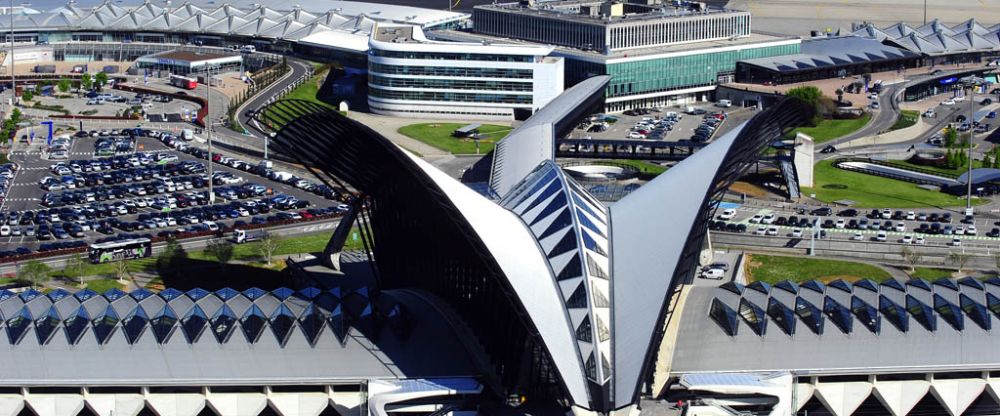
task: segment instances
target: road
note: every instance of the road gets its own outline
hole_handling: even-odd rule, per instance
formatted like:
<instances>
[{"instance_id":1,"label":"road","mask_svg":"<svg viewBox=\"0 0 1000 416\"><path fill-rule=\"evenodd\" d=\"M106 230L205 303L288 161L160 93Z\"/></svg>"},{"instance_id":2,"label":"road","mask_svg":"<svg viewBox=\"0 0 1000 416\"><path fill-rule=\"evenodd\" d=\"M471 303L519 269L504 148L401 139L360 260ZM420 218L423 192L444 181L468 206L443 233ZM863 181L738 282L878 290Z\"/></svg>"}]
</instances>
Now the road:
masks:
<instances>
[{"instance_id":1,"label":"road","mask_svg":"<svg viewBox=\"0 0 1000 416\"><path fill-rule=\"evenodd\" d=\"M266 228L268 232L280 236L299 236L307 234L332 231L339 223L341 219L337 218ZM218 237L210 235L179 240L181 245L187 251L202 249L207 246L208 242ZM67 260L76 254L67 254L42 258L38 260L54 269L63 269ZM0 267L0 275L12 275L17 273L18 263L2 263ZM153 245L152 256L158 255L159 250L166 246L166 242L161 242Z\"/></svg>"},{"instance_id":2,"label":"road","mask_svg":"<svg viewBox=\"0 0 1000 416\"><path fill-rule=\"evenodd\" d=\"M312 71L312 67L308 62L293 58L288 58L287 61L291 69L285 76L256 94L249 100L237 109L237 118L240 124L247 128L251 135L255 137L262 138L261 134L252 128L250 118L246 114L248 109L255 111L266 104L281 91L293 83L309 75Z\"/></svg>"}]
</instances>

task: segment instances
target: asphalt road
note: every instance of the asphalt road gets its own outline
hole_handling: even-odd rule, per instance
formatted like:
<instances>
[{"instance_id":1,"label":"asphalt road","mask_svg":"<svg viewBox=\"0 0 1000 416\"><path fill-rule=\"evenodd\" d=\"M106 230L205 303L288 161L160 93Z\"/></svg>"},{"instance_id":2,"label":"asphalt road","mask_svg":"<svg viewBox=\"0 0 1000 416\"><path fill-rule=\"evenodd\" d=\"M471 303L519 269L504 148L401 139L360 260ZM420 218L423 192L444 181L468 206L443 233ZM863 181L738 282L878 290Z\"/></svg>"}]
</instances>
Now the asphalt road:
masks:
<instances>
[{"instance_id":1,"label":"asphalt road","mask_svg":"<svg viewBox=\"0 0 1000 416\"><path fill-rule=\"evenodd\" d=\"M237 109L237 117L239 122L255 137L261 138L261 134L253 129L250 119L247 115L247 110L256 110L262 107L278 92L300 79L308 75L311 69L310 65L308 62L293 58L288 58L287 61L292 71L281 79L273 83L268 87L257 94Z\"/></svg>"}]
</instances>

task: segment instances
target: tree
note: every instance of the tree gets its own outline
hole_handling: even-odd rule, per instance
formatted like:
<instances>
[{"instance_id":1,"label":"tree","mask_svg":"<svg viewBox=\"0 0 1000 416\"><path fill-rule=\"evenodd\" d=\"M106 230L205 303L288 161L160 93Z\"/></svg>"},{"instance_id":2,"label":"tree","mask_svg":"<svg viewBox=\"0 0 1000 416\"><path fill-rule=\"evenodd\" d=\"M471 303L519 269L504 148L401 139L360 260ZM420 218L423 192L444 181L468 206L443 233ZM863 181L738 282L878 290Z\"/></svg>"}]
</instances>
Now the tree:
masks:
<instances>
[{"instance_id":1,"label":"tree","mask_svg":"<svg viewBox=\"0 0 1000 416\"><path fill-rule=\"evenodd\" d=\"M188 254L175 237L168 237L167 244L164 249L157 257L156 264L156 268L161 277L172 277L176 275L182 266L182 261L188 257Z\"/></svg>"},{"instance_id":2,"label":"tree","mask_svg":"<svg viewBox=\"0 0 1000 416\"><path fill-rule=\"evenodd\" d=\"M81 253L77 253L68 259L67 258L65 267L66 275L69 277L79 279L80 285L84 285L83 276L84 278L84 269L87 263L87 261Z\"/></svg>"},{"instance_id":3,"label":"tree","mask_svg":"<svg viewBox=\"0 0 1000 416\"><path fill-rule=\"evenodd\" d=\"M97 84L99 88L102 87L108 83L108 75L103 72L99 72L95 75L95 79Z\"/></svg>"},{"instance_id":4,"label":"tree","mask_svg":"<svg viewBox=\"0 0 1000 416\"><path fill-rule=\"evenodd\" d=\"M842 98L844 94L844 90L840 88L838 88L835 92L835 93L837 97L837 102L840 103L842 102Z\"/></svg>"},{"instance_id":5,"label":"tree","mask_svg":"<svg viewBox=\"0 0 1000 416\"><path fill-rule=\"evenodd\" d=\"M50 279L51 268L47 265L37 260L31 260L20 267L17 271L17 279L31 284L32 287L39 288Z\"/></svg>"},{"instance_id":6,"label":"tree","mask_svg":"<svg viewBox=\"0 0 1000 416\"><path fill-rule=\"evenodd\" d=\"M810 126L816 126L823 119L819 116L823 106L823 96L821 90L814 86L803 86L789 89L786 94L786 96L799 98L812 106L817 112L815 117L810 122Z\"/></svg>"},{"instance_id":7,"label":"tree","mask_svg":"<svg viewBox=\"0 0 1000 416\"><path fill-rule=\"evenodd\" d=\"M910 267L910 273L914 273L916 264L920 262L922 258L921 254L915 250L907 246L903 246L901 250L901 256L905 260Z\"/></svg>"},{"instance_id":8,"label":"tree","mask_svg":"<svg viewBox=\"0 0 1000 416\"><path fill-rule=\"evenodd\" d=\"M268 232L261 235L256 248L269 266L272 264L272 258L274 253L281 243L281 239L277 236Z\"/></svg>"},{"instance_id":9,"label":"tree","mask_svg":"<svg viewBox=\"0 0 1000 416\"><path fill-rule=\"evenodd\" d=\"M34 96L33 97L34 93L32 91L28 90L24 90L22 94L22 99L26 101L30 101L33 100Z\"/></svg>"},{"instance_id":10,"label":"tree","mask_svg":"<svg viewBox=\"0 0 1000 416\"><path fill-rule=\"evenodd\" d=\"M80 81L81 87L85 90L89 90L92 88L93 84L93 80L90 74L89 73L85 73L81 75L81 77Z\"/></svg>"},{"instance_id":11,"label":"tree","mask_svg":"<svg viewBox=\"0 0 1000 416\"><path fill-rule=\"evenodd\" d=\"M950 148L954 147L957 139L957 131L952 128L947 128L944 133L945 147Z\"/></svg>"},{"instance_id":12,"label":"tree","mask_svg":"<svg viewBox=\"0 0 1000 416\"><path fill-rule=\"evenodd\" d=\"M57 85L58 90L63 93L68 93L73 85L69 79L63 78L64 79L60 79Z\"/></svg>"},{"instance_id":13,"label":"tree","mask_svg":"<svg viewBox=\"0 0 1000 416\"><path fill-rule=\"evenodd\" d=\"M962 252L951 252L948 256L949 262L957 266L959 272L962 272L970 257L971 256L967 254Z\"/></svg>"},{"instance_id":14,"label":"tree","mask_svg":"<svg viewBox=\"0 0 1000 416\"><path fill-rule=\"evenodd\" d=\"M205 251L219 262L221 267L224 267L233 257L233 245L229 242L223 239L214 239L208 243Z\"/></svg>"},{"instance_id":15,"label":"tree","mask_svg":"<svg viewBox=\"0 0 1000 416\"><path fill-rule=\"evenodd\" d=\"M130 277L131 271L131 263L126 260L115 262L114 267L114 271L115 275L119 282L124 283L126 278Z\"/></svg>"},{"instance_id":16,"label":"tree","mask_svg":"<svg viewBox=\"0 0 1000 416\"><path fill-rule=\"evenodd\" d=\"M983 167L991 167L993 164L991 160L991 157L989 153L985 153L983 157L982 164Z\"/></svg>"}]
</instances>

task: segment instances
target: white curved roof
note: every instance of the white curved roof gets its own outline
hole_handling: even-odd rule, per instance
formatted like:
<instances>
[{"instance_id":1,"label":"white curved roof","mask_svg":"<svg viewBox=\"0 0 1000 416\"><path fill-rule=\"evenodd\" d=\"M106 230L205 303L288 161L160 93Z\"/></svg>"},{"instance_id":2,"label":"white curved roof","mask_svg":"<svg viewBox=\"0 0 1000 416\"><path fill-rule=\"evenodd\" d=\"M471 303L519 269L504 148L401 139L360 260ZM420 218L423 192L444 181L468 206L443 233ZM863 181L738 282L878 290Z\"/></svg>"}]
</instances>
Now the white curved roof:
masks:
<instances>
[{"instance_id":1,"label":"white curved roof","mask_svg":"<svg viewBox=\"0 0 1000 416\"><path fill-rule=\"evenodd\" d=\"M123 6L112 2L105 2L86 7L75 4L62 5L47 12L16 14L13 24L15 31L62 30L155 30L169 32L201 32L211 34L235 34L264 38L296 41L323 31L342 32L341 36L314 38L312 45L362 52L367 51L367 38L377 23L402 23L425 27L466 20L470 16L462 13L412 7L350 1L304 1L294 5L284 1L244 1L240 0L219 5L196 2L185 2L176 6L165 7L149 2ZM8 19L0 19L0 29L8 31L11 25ZM343 35L357 36L362 41L345 39Z\"/></svg>"}]
</instances>

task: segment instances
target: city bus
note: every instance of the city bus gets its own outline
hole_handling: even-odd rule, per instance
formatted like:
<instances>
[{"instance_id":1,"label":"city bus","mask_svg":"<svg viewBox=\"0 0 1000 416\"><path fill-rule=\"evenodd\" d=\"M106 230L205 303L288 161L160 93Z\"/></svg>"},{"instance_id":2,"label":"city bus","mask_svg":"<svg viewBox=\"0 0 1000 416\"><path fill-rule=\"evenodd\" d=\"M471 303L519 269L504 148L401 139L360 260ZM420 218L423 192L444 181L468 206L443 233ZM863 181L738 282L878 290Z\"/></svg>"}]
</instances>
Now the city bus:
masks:
<instances>
[{"instance_id":1,"label":"city bus","mask_svg":"<svg viewBox=\"0 0 1000 416\"><path fill-rule=\"evenodd\" d=\"M118 261L150 257L152 253L151 240L147 238L141 238L127 240L98 243L93 244L89 246L88 256L91 263L96 264Z\"/></svg>"},{"instance_id":2,"label":"city bus","mask_svg":"<svg viewBox=\"0 0 1000 416\"><path fill-rule=\"evenodd\" d=\"M170 85L180 88L191 90L197 88L197 80L195 79L178 75L171 75L169 81Z\"/></svg>"}]
</instances>

